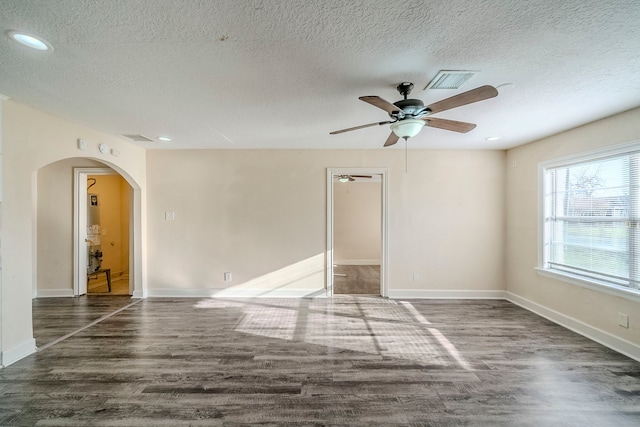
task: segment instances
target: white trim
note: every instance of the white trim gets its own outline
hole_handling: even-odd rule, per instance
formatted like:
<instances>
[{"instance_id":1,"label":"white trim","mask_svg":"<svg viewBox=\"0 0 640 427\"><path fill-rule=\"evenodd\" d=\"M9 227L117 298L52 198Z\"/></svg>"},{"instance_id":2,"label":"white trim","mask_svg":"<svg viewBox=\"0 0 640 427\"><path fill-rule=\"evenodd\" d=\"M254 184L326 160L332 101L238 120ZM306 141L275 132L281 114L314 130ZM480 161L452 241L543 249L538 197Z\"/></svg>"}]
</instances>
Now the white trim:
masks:
<instances>
[{"instance_id":1,"label":"white trim","mask_svg":"<svg viewBox=\"0 0 640 427\"><path fill-rule=\"evenodd\" d=\"M505 299L505 291L501 290L439 290L417 289L391 289L389 292L389 298L394 299L477 299Z\"/></svg>"},{"instance_id":2,"label":"white trim","mask_svg":"<svg viewBox=\"0 0 640 427\"><path fill-rule=\"evenodd\" d=\"M126 180L124 176L114 169L107 167L73 167L74 179L74 209L73 213L74 227L74 234L73 238L74 246L74 255L73 296L83 295L88 291L87 287L86 270L87 261L86 258L86 251L82 250L85 237L87 210L87 192L82 190L87 189L87 179L88 175L117 175ZM136 248L135 241L135 219L137 216L137 212L134 206L136 199L136 190L127 179L127 182L131 189L129 215L129 225L130 229L129 236L129 270L136 272L135 258L134 256ZM132 293L133 283L129 279L129 292ZM116 276L115 272L112 276Z\"/></svg>"},{"instance_id":3,"label":"white trim","mask_svg":"<svg viewBox=\"0 0 640 427\"><path fill-rule=\"evenodd\" d=\"M216 298L239 297L266 298L326 298L326 294L325 289L258 289L260 288L250 289L218 288L187 288L181 289L164 288L160 289L148 289L148 297L185 298Z\"/></svg>"},{"instance_id":4,"label":"white trim","mask_svg":"<svg viewBox=\"0 0 640 427\"><path fill-rule=\"evenodd\" d=\"M86 237L87 197L87 181L88 175L119 175L116 171L107 167L73 167L74 181L74 215L73 219L74 223L74 236L73 240L74 244L73 248L74 254L73 294L77 296L86 294L87 290L86 269L87 262L86 255Z\"/></svg>"},{"instance_id":5,"label":"white trim","mask_svg":"<svg viewBox=\"0 0 640 427\"><path fill-rule=\"evenodd\" d=\"M572 331L577 333L633 359L640 361L640 346L631 342L589 325L581 321L546 307L507 291L506 292L506 299L511 302Z\"/></svg>"},{"instance_id":6,"label":"white trim","mask_svg":"<svg viewBox=\"0 0 640 427\"><path fill-rule=\"evenodd\" d=\"M608 284L602 284L582 278L578 276L571 275L567 273L562 273L547 269L541 268L535 268L538 275L575 285L588 289L617 297L635 302L640 302L640 292L632 289L627 289Z\"/></svg>"},{"instance_id":7,"label":"white trim","mask_svg":"<svg viewBox=\"0 0 640 427\"><path fill-rule=\"evenodd\" d=\"M145 290L140 290L134 289L132 294L131 297L132 298L140 299L144 299L148 297L148 292L145 288Z\"/></svg>"},{"instance_id":8,"label":"white trim","mask_svg":"<svg viewBox=\"0 0 640 427\"><path fill-rule=\"evenodd\" d=\"M36 343L35 339L31 338L16 346L10 349L6 350L2 352L2 366L6 367L18 361L23 358L28 356L36 352Z\"/></svg>"},{"instance_id":9,"label":"white trim","mask_svg":"<svg viewBox=\"0 0 640 427\"><path fill-rule=\"evenodd\" d=\"M382 204L381 221L381 249L382 255L379 263L380 267L380 295L384 297L388 296L389 255L388 246L388 200L389 174L387 168L327 168L327 214L327 236L326 240L327 244L325 255L326 266L325 270L326 296L333 296L333 266L335 262L333 256L333 207L334 191L333 189L334 177L338 175L381 175L381 181L382 193L381 200Z\"/></svg>"},{"instance_id":10,"label":"white trim","mask_svg":"<svg viewBox=\"0 0 640 427\"><path fill-rule=\"evenodd\" d=\"M67 297L74 297L73 289L38 289L36 298L46 298Z\"/></svg>"},{"instance_id":11,"label":"white trim","mask_svg":"<svg viewBox=\"0 0 640 427\"><path fill-rule=\"evenodd\" d=\"M328 167L327 172L326 194L327 194L326 210L327 229L326 244L325 267L325 278L326 296L329 297L333 296L333 279L334 275L333 270L334 261L333 252L333 230L334 226L333 209L334 192L333 185L333 178L336 174Z\"/></svg>"}]
</instances>

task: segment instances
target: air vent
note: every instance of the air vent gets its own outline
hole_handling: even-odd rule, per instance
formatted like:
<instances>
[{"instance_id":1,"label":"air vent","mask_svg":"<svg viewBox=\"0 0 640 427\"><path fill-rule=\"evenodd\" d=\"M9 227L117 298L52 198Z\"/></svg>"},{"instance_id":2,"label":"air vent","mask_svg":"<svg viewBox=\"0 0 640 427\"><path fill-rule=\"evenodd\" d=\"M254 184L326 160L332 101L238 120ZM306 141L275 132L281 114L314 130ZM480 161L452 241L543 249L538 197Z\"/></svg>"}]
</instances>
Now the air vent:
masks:
<instances>
[{"instance_id":1,"label":"air vent","mask_svg":"<svg viewBox=\"0 0 640 427\"><path fill-rule=\"evenodd\" d=\"M142 135L122 135L122 136L134 141L139 142L153 142L153 140L149 138Z\"/></svg>"},{"instance_id":2,"label":"air vent","mask_svg":"<svg viewBox=\"0 0 640 427\"><path fill-rule=\"evenodd\" d=\"M436 76L423 90L432 89L459 89L463 84L477 73L477 71L461 71L441 70Z\"/></svg>"}]
</instances>

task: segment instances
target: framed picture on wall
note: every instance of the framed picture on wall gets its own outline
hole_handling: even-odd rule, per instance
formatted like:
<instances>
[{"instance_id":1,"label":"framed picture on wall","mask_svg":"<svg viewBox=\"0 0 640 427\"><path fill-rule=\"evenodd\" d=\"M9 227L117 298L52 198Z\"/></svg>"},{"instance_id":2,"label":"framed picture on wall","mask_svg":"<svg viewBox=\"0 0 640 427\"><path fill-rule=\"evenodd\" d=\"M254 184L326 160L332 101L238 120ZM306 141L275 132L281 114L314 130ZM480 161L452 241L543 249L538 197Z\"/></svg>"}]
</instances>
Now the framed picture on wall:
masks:
<instances>
[{"instance_id":1,"label":"framed picture on wall","mask_svg":"<svg viewBox=\"0 0 640 427\"><path fill-rule=\"evenodd\" d=\"M90 205L93 206L98 206L98 196L94 194L93 194L91 195L90 196Z\"/></svg>"}]
</instances>

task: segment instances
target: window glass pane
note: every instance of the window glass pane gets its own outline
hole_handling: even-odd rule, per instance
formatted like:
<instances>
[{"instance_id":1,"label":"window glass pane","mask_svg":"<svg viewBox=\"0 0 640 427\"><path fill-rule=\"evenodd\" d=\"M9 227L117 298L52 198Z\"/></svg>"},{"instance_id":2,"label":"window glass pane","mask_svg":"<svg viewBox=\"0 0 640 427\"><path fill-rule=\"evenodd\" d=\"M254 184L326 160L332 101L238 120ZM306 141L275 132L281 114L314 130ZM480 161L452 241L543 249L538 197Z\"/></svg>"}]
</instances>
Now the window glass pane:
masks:
<instances>
[{"instance_id":1,"label":"window glass pane","mask_svg":"<svg viewBox=\"0 0 640 427\"><path fill-rule=\"evenodd\" d=\"M544 244L543 255L546 268L575 274L614 284L638 289L639 263L637 259L640 247L637 216L640 201L639 162L637 153L631 153L563 165L546 169L543 182Z\"/></svg>"}]
</instances>

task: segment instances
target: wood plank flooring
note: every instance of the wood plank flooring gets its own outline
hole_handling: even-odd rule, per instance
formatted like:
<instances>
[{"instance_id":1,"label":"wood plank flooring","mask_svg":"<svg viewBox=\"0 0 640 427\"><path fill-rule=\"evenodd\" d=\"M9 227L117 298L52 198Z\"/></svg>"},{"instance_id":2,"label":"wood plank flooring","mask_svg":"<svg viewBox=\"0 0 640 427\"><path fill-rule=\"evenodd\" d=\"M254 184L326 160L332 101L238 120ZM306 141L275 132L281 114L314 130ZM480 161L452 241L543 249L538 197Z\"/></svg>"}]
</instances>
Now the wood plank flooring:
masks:
<instances>
[{"instance_id":1,"label":"wood plank flooring","mask_svg":"<svg viewBox=\"0 0 640 427\"><path fill-rule=\"evenodd\" d=\"M165 299L132 300L107 297L34 300L35 333L38 344L56 342L43 350L0 371L0 425L5 426L404 426L640 426L640 363L632 360L505 301L390 300L368 297L338 297L331 299ZM55 342L56 330L60 338L84 321L97 321L109 310L122 310L61 341Z\"/></svg>"},{"instance_id":2,"label":"wood plank flooring","mask_svg":"<svg viewBox=\"0 0 640 427\"><path fill-rule=\"evenodd\" d=\"M100 280L93 282L88 282L88 295L92 296L117 295L130 295L129 286L129 281L128 277L123 278L121 277L113 277L111 285L111 292L109 292L106 280Z\"/></svg>"}]
</instances>

